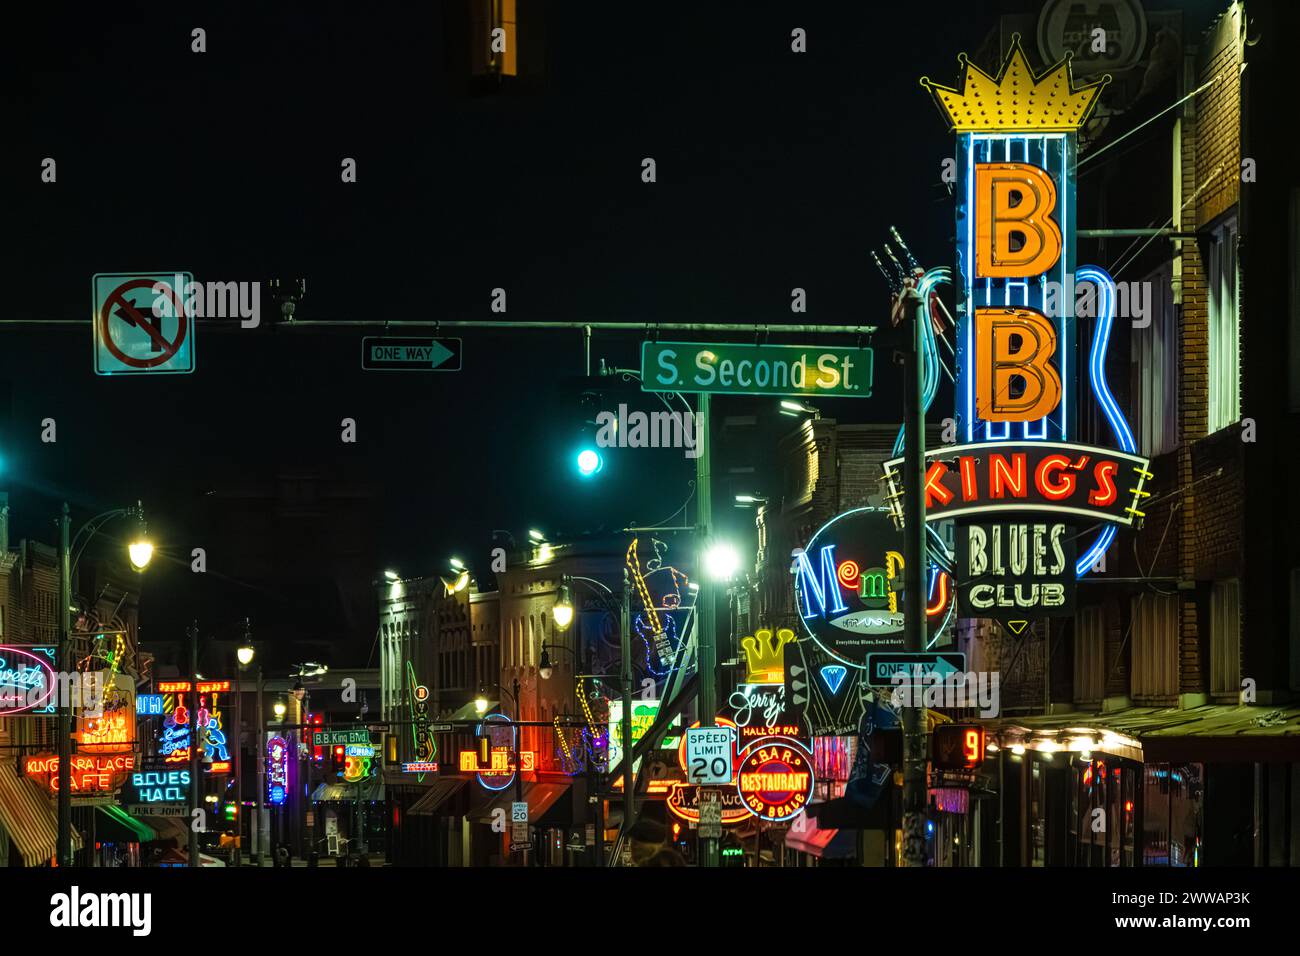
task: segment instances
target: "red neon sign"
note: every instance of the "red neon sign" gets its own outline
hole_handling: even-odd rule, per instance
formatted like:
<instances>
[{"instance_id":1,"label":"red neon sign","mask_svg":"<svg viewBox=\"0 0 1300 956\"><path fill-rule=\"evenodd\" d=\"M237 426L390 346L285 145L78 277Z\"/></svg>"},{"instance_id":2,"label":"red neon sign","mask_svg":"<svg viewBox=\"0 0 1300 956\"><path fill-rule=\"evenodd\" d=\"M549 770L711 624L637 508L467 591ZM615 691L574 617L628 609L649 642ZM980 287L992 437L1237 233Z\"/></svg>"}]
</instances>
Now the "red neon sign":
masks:
<instances>
[{"instance_id":1,"label":"red neon sign","mask_svg":"<svg viewBox=\"0 0 1300 956\"><path fill-rule=\"evenodd\" d=\"M180 693L192 691L193 685L190 681L158 681L156 689L158 693ZM200 694L218 692L227 692L231 690L231 680L198 682L197 689Z\"/></svg>"},{"instance_id":2,"label":"red neon sign","mask_svg":"<svg viewBox=\"0 0 1300 956\"><path fill-rule=\"evenodd\" d=\"M1067 513L1127 526L1140 514L1138 503L1150 494L1144 490L1149 460L1117 451L1075 443L1031 441L941 447L927 451L927 469L924 482L927 521L948 519L967 514L987 515L999 511ZM884 463L885 475L892 496L900 494L902 485L901 458Z\"/></svg>"},{"instance_id":3,"label":"red neon sign","mask_svg":"<svg viewBox=\"0 0 1300 956\"><path fill-rule=\"evenodd\" d=\"M461 772L495 775L508 774L513 770L514 754L510 748L498 747L492 749L490 767L479 767L479 753L475 751L460 751L459 768ZM524 772L533 772L535 768L535 751L520 751L520 760Z\"/></svg>"},{"instance_id":4,"label":"red neon sign","mask_svg":"<svg viewBox=\"0 0 1300 956\"><path fill-rule=\"evenodd\" d=\"M135 712L122 706L114 710L105 712L101 717L84 717L84 726L78 737L82 749L89 753L110 753L133 749L135 737Z\"/></svg>"},{"instance_id":5,"label":"red neon sign","mask_svg":"<svg viewBox=\"0 0 1300 956\"><path fill-rule=\"evenodd\" d=\"M812 794L815 783L810 755L801 748L790 744L778 744L770 746L759 747L748 753L742 761L737 774L737 788L747 810L762 819L778 822L790 819L803 812Z\"/></svg>"},{"instance_id":6,"label":"red neon sign","mask_svg":"<svg viewBox=\"0 0 1300 956\"><path fill-rule=\"evenodd\" d=\"M114 791L122 785L127 774L136 767L134 754L87 756L73 755L70 764L71 793L100 793ZM51 792L58 792L58 780L59 757L53 754L44 754L25 758L23 771L33 777L48 775L47 785Z\"/></svg>"}]
</instances>

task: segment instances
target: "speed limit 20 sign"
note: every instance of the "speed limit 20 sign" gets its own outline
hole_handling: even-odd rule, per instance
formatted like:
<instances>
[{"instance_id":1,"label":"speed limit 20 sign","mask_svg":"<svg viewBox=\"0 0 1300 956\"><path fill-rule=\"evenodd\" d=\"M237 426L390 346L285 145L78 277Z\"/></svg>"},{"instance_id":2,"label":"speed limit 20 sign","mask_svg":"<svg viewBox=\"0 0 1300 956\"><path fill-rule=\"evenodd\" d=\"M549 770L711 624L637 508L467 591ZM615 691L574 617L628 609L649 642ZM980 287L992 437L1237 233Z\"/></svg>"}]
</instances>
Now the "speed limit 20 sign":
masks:
<instances>
[{"instance_id":1,"label":"speed limit 20 sign","mask_svg":"<svg viewBox=\"0 0 1300 956\"><path fill-rule=\"evenodd\" d=\"M727 727L711 726L687 729L686 734L686 756L688 783L700 785L729 785L733 782L734 770L732 762L734 729Z\"/></svg>"}]
</instances>

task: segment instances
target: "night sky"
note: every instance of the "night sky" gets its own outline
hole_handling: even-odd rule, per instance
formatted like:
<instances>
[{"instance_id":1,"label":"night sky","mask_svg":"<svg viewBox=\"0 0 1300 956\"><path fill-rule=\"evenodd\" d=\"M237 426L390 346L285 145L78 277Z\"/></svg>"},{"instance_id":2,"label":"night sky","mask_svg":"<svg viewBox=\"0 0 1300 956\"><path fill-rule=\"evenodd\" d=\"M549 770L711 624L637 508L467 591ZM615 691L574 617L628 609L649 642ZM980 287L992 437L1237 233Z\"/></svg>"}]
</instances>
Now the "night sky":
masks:
<instances>
[{"instance_id":1,"label":"night sky","mask_svg":"<svg viewBox=\"0 0 1300 956\"><path fill-rule=\"evenodd\" d=\"M958 51L975 49L997 22L998 4L925 5L766 3L545 4L546 74L538 92L464 97L446 79L444 22L437 5L299 3L28 5L8 11L3 44L8 302L3 319L85 319L92 272L188 269L200 280L308 279L299 319L488 319L491 288L507 289L510 319L885 324L888 292L867 256L895 223L926 264L949 263L952 209L938 176L951 139L917 77L956 80ZM0 330L0 383L9 382L13 407L1 448L16 537L53 539L50 521L65 496L81 516L142 497L158 544L175 559L170 576L146 578L141 611L146 638L171 637L194 599L183 561L198 541L197 504L209 490L297 467L371 488L374 567L428 574L450 553L486 565L490 530L538 527L557 535L663 520L683 502L694 466L672 450L613 458L599 482L577 483L571 465L582 355L578 333L455 332L466 339L462 373L385 375L359 369L360 332L273 332L274 305L264 296L261 330L199 328L195 375L125 379L94 376L88 327ZM250 589L239 566L215 566L204 606L216 628L293 589L293 568ZM822 414L850 421L897 421L902 411L886 348L879 350L873 399L821 403ZM635 367L641 334L596 337L592 356ZM775 400L720 399L719 415L758 413L776 437ZM719 500L727 521L752 532L752 515ZM807 289L808 314L790 314L790 289ZM339 442L342 417L358 420L358 444ZM58 184L40 183L42 157L58 160ZM809 53L791 54L790 30L807 29ZM341 158L357 159L358 183L340 183ZM40 421L57 419L58 444L40 443ZM207 53L189 52L193 27L207 29ZM658 183L641 183L640 161L656 158ZM373 618L352 628L368 644Z\"/></svg>"}]
</instances>

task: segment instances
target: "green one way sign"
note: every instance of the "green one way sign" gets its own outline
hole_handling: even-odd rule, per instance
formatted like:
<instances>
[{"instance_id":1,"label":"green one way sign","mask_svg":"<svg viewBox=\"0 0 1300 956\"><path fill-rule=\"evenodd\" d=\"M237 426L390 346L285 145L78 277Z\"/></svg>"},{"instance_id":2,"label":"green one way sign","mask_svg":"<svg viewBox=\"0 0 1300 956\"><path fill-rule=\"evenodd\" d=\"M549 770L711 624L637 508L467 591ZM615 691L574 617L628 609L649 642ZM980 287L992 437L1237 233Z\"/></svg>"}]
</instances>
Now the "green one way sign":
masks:
<instances>
[{"instance_id":1,"label":"green one way sign","mask_svg":"<svg viewBox=\"0 0 1300 956\"><path fill-rule=\"evenodd\" d=\"M429 371L460 371L462 363L462 340L458 338L411 338L363 337L362 367L366 370Z\"/></svg>"},{"instance_id":2,"label":"green one way sign","mask_svg":"<svg viewBox=\"0 0 1300 956\"><path fill-rule=\"evenodd\" d=\"M643 342L641 370L643 391L707 392L729 394L808 396L865 398L871 395L873 364L872 349L817 346L720 343L648 342Z\"/></svg>"}]
</instances>

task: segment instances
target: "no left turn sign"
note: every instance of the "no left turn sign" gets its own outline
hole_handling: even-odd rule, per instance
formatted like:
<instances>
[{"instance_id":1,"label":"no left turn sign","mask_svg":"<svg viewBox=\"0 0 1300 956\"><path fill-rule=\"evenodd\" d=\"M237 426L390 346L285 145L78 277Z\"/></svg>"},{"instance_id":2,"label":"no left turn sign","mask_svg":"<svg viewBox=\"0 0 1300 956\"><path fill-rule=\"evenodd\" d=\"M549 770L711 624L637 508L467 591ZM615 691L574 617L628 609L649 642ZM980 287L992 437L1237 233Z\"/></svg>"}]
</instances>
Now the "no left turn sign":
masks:
<instances>
[{"instance_id":1,"label":"no left turn sign","mask_svg":"<svg viewBox=\"0 0 1300 956\"><path fill-rule=\"evenodd\" d=\"M94 370L99 375L192 373L195 366L194 333L196 324L185 308L185 287L194 280L189 272L163 273L95 274L92 278ZM162 302L156 311L155 304L160 298Z\"/></svg>"}]
</instances>

